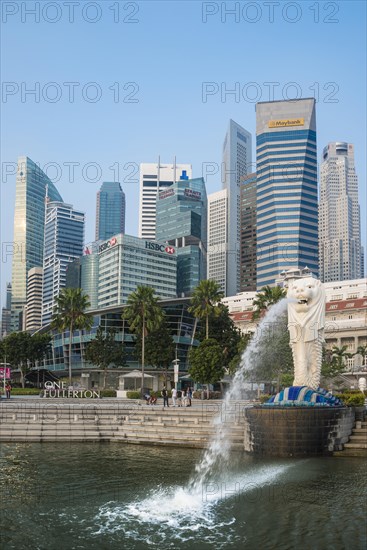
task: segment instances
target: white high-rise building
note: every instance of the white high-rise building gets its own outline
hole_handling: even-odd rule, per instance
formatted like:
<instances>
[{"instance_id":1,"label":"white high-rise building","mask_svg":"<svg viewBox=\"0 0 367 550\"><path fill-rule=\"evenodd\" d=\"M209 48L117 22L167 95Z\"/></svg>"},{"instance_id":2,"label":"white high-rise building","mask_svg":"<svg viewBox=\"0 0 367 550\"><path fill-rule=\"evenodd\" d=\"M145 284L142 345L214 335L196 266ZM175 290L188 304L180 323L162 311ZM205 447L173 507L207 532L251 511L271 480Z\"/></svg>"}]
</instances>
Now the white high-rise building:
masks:
<instances>
[{"instance_id":1,"label":"white high-rise building","mask_svg":"<svg viewBox=\"0 0 367 550\"><path fill-rule=\"evenodd\" d=\"M44 230L44 241L42 307L42 325L48 324L51 320L56 298L59 294L61 289L65 288L66 284L66 273L68 265L75 259L83 255L85 213L73 209L73 206L62 202L50 201L47 197Z\"/></svg>"},{"instance_id":2,"label":"white high-rise building","mask_svg":"<svg viewBox=\"0 0 367 550\"><path fill-rule=\"evenodd\" d=\"M234 121L230 119L228 130L226 134L223 146L222 167L222 188L228 190L228 208L227 253L226 257L227 269L226 295L233 295L239 292L240 285L240 202L241 178L254 171L252 164L252 138L250 133Z\"/></svg>"},{"instance_id":3,"label":"white high-rise building","mask_svg":"<svg viewBox=\"0 0 367 550\"><path fill-rule=\"evenodd\" d=\"M29 270L27 280L27 301L26 308L25 329L28 331L34 331L40 328L42 324L42 299L43 277L43 267L35 267Z\"/></svg>"},{"instance_id":4,"label":"white high-rise building","mask_svg":"<svg viewBox=\"0 0 367 550\"><path fill-rule=\"evenodd\" d=\"M172 184L181 179L183 180L192 179L192 166L189 164L160 164L160 157L157 163L144 163L140 164L140 188L139 211L139 227L138 234L139 238L151 239L155 240L156 226L156 202L158 192L165 192Z\"/></svg>"},{"instance_id":5,"label":"white high-rise building","mask_svg":"<svg viewBox=\"0 0 367 550\"><path fill-rule=\"evenodd\" d=\"M227 258L228 244L228 192L226 188L222 190L208 195L208 224L207 269L207 278L214 280L220 285L220 289L227 295L227 284L228 276L227 272L228 264Z\"/></svg>"},{"instance_id":6,"label":"white high-rise building","mask_svg":"<svg viewBox=\"0 0 367 550\"><path fill-rule=\"evenodd\" d=\"M354 145L343 142L334 142L328 144L323 151L323 160L320 171L319 235L320 277L323 282L357 279L363 276L361 241L360 218L360 209L358 201L358 179L355 171L354 156Z\"/></svg>"}]
</instances>

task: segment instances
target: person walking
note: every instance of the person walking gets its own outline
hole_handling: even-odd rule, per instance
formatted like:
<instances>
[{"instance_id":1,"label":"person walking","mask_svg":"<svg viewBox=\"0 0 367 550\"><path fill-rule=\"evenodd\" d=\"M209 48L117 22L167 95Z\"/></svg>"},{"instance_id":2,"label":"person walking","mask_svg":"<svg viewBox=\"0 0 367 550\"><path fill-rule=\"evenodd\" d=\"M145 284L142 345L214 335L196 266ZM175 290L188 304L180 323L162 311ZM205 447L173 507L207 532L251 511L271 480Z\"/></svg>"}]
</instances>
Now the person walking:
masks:
<instances>
[{"instance_id":1,"label":"person walking","mask_svg":"<svg viewBox=\"0 0 367 550\"><path fill-rule=\"evenodd\" d=\"M182 392L182 397L183 407L187 407L188 404L187 389L184 389Z\"/></svg>"},{"instance_id":2,"label":"person walking","mask_svg":"<svg viewBox=\"0 0 367 550\"><path fill-rule=\"evenodd\" d=\"M182 398L182 394L181 390L177 390L177 403L178 407L181 407L182 405L182 401L181 396Z\"/></svg>"},{"instance_id":3,"label":"person walking","mask_svg":"<svg viewBox=\"0 0 367 550\"><path fill-rule=\"evenodd\" d=\"M163 407L165 407L165 406L169 407L168 397L168 393L165 385L164 384L162 391L163 403Z\"/></svg>"},{"instance_id":4,"label":"person walking","mask_svg":"<svg viewBox=\"0 0 367 550\"><path fill-rule=\"evenodd\" d=\"M172 399L173 407L176 407L177 391L176 387L175 386L172 390Z\"/></svg>"},{"instance_id":5,"label":"person walking","mask_svg":"<svg viewBox=\"0 0 367 550\"><path fill-rule=\"evenodd\" d=\"M187 391L188 405L186 406L190 406L192 405L191 401L192 399L192 390L190 386L189 386Z\"/></svg>"},{"instance_id":6,"label":"person walking","mask_svg":"<svg viewBox=\"0 0 367 550\"><path fill-rule=\"evenodd\" d=\"M10 399L11 393L12 388L10 382L8 382L5 387L6 394L6 398L9 399Z\"/></svg>"}]
</instances>

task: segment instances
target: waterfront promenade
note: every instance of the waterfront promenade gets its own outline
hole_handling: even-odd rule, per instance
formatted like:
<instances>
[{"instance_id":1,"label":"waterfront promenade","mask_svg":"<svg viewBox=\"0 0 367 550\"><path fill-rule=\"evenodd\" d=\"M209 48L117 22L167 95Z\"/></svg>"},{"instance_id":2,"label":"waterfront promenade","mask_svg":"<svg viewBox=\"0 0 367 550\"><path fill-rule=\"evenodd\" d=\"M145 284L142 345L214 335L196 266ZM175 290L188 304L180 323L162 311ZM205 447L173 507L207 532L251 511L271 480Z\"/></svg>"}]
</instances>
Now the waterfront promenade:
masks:
<instances>
[{"instance_id":1,"label":"waterfront promenade","mask_svg":"<svg viewBox=\"0 0 367 550\"><path fill-rule=\"evenodd\" d=\"M138 444L183 446L197 448L205 448L217 430L214 420L228 424L228 433L234 450L243 450L244 446L245 418L244 409L252 405L249 401L238 401L231 404L230 408L225 409L222 400L192 400L192 407L175 407L163 408L163 402L161 398L156 405L151 406L139 400L126 400L113 398L76 400L68 399L49 399L18 397L0 401L0 441L32 441L36 442L57 441L96 441L132 443Z\"/></svg>"}]
</instances>

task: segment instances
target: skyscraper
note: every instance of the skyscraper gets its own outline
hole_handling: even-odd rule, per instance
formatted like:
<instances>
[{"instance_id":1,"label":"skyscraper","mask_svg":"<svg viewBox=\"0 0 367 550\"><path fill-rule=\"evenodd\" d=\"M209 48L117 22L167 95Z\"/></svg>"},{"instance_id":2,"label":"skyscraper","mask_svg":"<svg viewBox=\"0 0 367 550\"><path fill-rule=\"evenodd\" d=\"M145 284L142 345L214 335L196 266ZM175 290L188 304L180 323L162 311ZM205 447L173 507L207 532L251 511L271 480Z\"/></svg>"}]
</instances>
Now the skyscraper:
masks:
<instances>
[{"instance_id":1,"label":"skyscraper","mask_svg":"<svg viewBox=\"0 0 367 550\"><path fill-rule=\"evenodd\" d=\"M139 230L138 235L140 238L155 239L156 235L156 204L158 192L163 191L181 178L191 179L192 175L192 167L188 164L160 164L160 157L157 163L144 163L140 164L140 188L139 211Z\"/></svg>"},{"instance_id":2,"label":"skyscraper","mask_svg":"<svg viewBox=\"0 0 367 550\"><path fill-rule=\"evenodd\" d=\"M214 280L218 283L222 292L227 296L227 275L228 263L227 259L228 245L228 189L222 190L208 195L208 235L207 258L207 278Z\"/></svg>"},{"instance_id":3,"label":"skyscraper","mask_svg":"<svg viewBox=\"0 0 367 550\"><path fill-rule=\"evenodd\" d=\"M256 236L256 220L257 216L256 209L257 184L256 173L252 173L241 179L241 229L240 252L240 292L256 291L256 265L257 259Z\"/></svg>"},{"instance_id":4,"label":"skyscraper","mask_svg":"<svg viewBox=\"0 0 367 550\"><path fill-rule=\"evenodd\" d=\"M16 191L14 221L14 249L12 265L12 291L11 314L11 331L20 330L22 326L21 314L27 299L27 274L32 267L41 266L43 262L44 228L46 185L48 189L48 195L51 200L62 201L62 198L49 178L34 162L27 157L19 157L18 161L16 181Z\"/></svg>"},{"instance_id":5,"label":"skyscraper","mask_svg":"<svg viewBox=\"0 0 367 550\"><path fill-rule=\"evenodd\" d=\"M316 118L314 97L298 100L263 102L256 104L257 162L257 289L274 284L281 271L294 267L303 268L307 266L314 274L318 275L318 214L317 181Z\"/></svg>"},{"instance_id":6,"label":"skyscraper","mask_svg":"<svg viewBox=\"0 0 367 550\"><path fill-rule=\"evenodd\" d=\"M73 209L71 205L60 202L52 202L47 199L45 220L44 243L43 278L42 321L42 325L49 323L51 320L55 301L55 297L59 295L60 290L66 286L66 272L68 264L83 254L84 232L84 213Z\"/></svg>"},{"instance_id":7,"label":"skyscraper","mask_svg":"<svg viewBox=\"0 0 367 550\"><path fill-rule=\"evenodd\" d=\"M12 291L12 287L11 283L7 283L6 292L6 300L5 307L2 308L1 327L1 339L5 337L6 335L10 333L11 321L11 303Z\"/></svg>"},{"instance_id":8,"label":"skyscraper","mask_svg":"<svg viewBox=\"0 0 367 550\"><path fill-rule=\"evenodd\" d=\"M234 121L230 119L228 130L226 134L223 146L222 169L222 187L228 191L228 241L226 261L227 261L227 274L226 295L234 295L239 291L240 287L240 184L241 178L252 171L252 141L251 134L241 126Z\"/></svg>"},{"instance_id":9,"label":"skyscraper","mask_svg":"<svg viewBox=\"0 0 367 550\"><path fill-rule=\"evenodd\" d=\"M40 328L42 324L42 297L43 275L43 269L40 267L35 267L28 271L27 292L26 317L25 324L25 329L28 331L34 331Z\"/></svg>"},{"instance_id":10,"label":"skyscraper","mask_svg":"<svg viewBox=\"0 0 367 550\"><path fill-rule=\"evenodd\" d=\"M103 308L127 303L129 295L136 290L139 285L152 287L161 299L176 297L177 267L177 258L175 249L161 242L144 240L137 237L121 234L113 237L99 245L98 250L99 261L98 282L98 307ZM82 286L83 284L83 270L82 272Z\"/></svg>"},{"instance_id":11,"label":"skyscraper","mask_svg":"<svg viewBox=\"0 0 367 550\"><path fill-rule=\"evenodd\" d=\"M114 235L125 232L125 212L126 208L125 195L119 182L104 182L97 194L96 223L96 240L105 240Z\"/></svg>"},{"instance_id":12,"label":"skyscraper","mask_svg":"<svg viewBox=\"0 0 367 550\"><path fill-rule=\"evenodd\" d=\"M323 282L348 280L361 278L363 274L360 221L360 209L358 201L358 179L355 171L354 156L354 145L343 142L334 142L327 145L323 151L323 160L320 171L319 239L320 243L320 277Z\"/></svg>"},{"instance_id":13,"label":"skyscraper","mask_svg":"<svg viewBox=\"0 0 367 550\"><path fill-rule=\"evenodd\" d=\"M157 217L156 230L157 240L164 242L176 249L177 255L177 293L179 297L190 295L201 280L206 278L207 269L206 260L207 225L207 198L204 178L196 178L188 180L183 179L175 183L165 190L160 192L157 201Z\"/></svg>"}]
</instances>

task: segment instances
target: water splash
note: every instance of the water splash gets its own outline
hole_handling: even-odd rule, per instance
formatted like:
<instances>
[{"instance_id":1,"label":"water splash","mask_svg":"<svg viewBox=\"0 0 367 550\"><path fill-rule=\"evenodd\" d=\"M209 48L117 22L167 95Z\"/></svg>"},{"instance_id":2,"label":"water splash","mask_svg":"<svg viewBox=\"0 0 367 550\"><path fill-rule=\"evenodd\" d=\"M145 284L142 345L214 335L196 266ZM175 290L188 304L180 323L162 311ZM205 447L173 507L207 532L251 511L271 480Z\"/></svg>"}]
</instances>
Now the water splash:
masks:
<instances>
[{"instance_id":1,"label":"water splash","mask_svg":"<svg viewBox=\"0 0 367 550\"><path fill-rule=\"evenodd\" d=\"M196 473L190 481L189 485L193 489L200 487L211 478L215 470L223 470L228 459L231 444L230 437L228 437L229 426L228 422L222 422L222 411L226 412L233 408L232 404L236 401L241 400L246 380L246 376L256 362L264 336L269 334L269 330L278 322L279 318L286 310L288 299L284 298L272 306L267 312L258 325L256 334L250 341L242 356L240 365L225 396L220 414L215 418L214 423L216 427L216 433L204 455L201 461L195 468Z\"/></svg>"},{"instance_id":2,"label":"water splash","mask_svg":"<svg viewBox=\"0 0 367 550\"><path fill-rule=\"evenodd\" d=\"M234 474L229 465L230 438L228 436L229 424L222 421L221 411L214 421L216 433L200 462L195 466L195 473L185 487L160 487L153 490L143 497L129 504L122 506L115 503L108 503L100 509L94 521L98 527L94 534L98 536L107 533L122 533L127 539L138 540L154 546L169 543L174 548L177 542L197 541L198 537L207 544L215 544L216 548L226 548L231 538L236 536L230 526L237 521L235 517L228 517L228 506L225 515L221 509L222 501L243 495L265 485L272 483L290 467L290 463L284 464L259 466L255 464L247 468L245 473ZM284 299L270 308L259 324L256 335L251 340L243 354L240 365L226 394L222 407L227 410L233 402L241 399L247 372L251 369L261 346L263 337L269 327L278 321L280 315L284 313L288 299Z\"/></svg>"},{"instance_id":3,"label":"water splash","mask_svg":"<svg viewBox=\"0 0 367 550\"><path fill-rule=\"evenodd\" d=\"M169 542L173 548L176 543L201 540L208 544L215 544L216 548L226 548L231 538L233 543L237 536L231 527L236 521L233 508L238 502L245 503L247 494L253 491L264 490L264 486L270 484L289 468L291 464L277 464L279 465L250 466L245 473L222 473L218 476L213 476L210 484L195 488L171 486L167 487L159 487L151 491L143 498L139 498L129 504L122 506L114 502L110 502L101 507L94 521L95 528L93 532L94 537L112 533L134 541L144 541L153 546ZM248 502L252 501L249 495Z\"/></svg>"}]
</instances>

